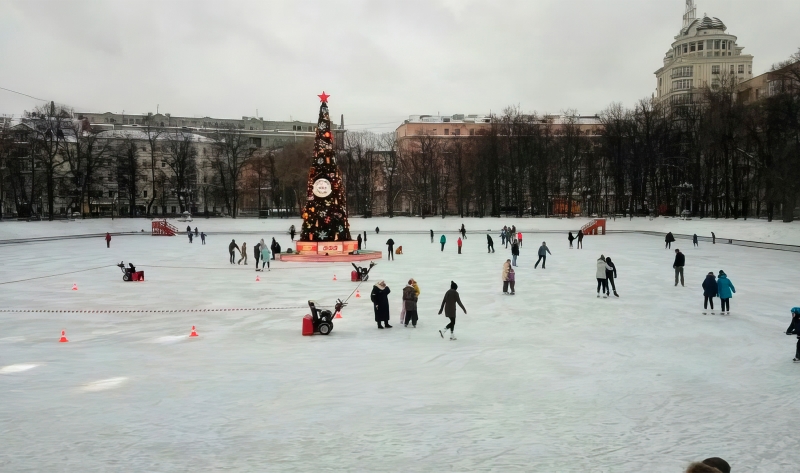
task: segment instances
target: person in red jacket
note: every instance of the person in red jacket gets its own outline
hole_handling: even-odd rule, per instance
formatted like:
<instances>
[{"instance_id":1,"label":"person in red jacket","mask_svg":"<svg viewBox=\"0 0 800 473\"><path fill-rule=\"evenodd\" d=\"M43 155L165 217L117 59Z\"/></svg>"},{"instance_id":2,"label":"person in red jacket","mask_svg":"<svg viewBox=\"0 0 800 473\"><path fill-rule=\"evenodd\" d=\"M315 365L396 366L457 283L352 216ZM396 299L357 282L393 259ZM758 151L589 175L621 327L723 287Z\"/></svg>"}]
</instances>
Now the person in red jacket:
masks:
<instances>
[{"instance_id":1,"label":"person in red jacket","mask_svg":"<svg viewBox=\"0 0 800 473\"><path fill-rule=\"evenodd\" d=\"M459 237L457 241L458 253L459 254L461 254L462 246L462 239Z\"/></svg>"},{"instance_id":2,"label":"person in red jacket","mask_svg":"<svg viewBox=\"0 0 800 473\"><path fill-rule=\"evenodd\" d=\"M105 238L106 244L107 242L107 248L110 248L110 243L111 237L110 233L107 232Z\"/></svg>"}]
</instances>

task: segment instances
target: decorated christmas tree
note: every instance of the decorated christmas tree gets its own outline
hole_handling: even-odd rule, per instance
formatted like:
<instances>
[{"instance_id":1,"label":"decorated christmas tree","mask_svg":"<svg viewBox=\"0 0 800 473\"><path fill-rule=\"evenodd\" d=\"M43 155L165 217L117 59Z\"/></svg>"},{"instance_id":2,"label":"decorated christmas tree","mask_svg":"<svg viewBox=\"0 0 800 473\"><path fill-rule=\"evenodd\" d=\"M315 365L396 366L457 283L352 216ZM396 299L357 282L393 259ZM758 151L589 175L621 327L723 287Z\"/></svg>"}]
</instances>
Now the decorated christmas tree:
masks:
<instances>
[{"instance_id":1,"label":"decorated christmas tree","mask_svg":"<svg viewBox=\"0 0 800 473\"><path fill-rule=\"evenodd\" d=\"M324 91L319 97L321 102L315 140L313 160L309 173L307 189L307 201L302 213L303 223L300 240L308 242L345 241L350 240L349 226L346 207L345 191L333 148L333 137L327 102L328 96Z\"/></svg>"}]
</instances>

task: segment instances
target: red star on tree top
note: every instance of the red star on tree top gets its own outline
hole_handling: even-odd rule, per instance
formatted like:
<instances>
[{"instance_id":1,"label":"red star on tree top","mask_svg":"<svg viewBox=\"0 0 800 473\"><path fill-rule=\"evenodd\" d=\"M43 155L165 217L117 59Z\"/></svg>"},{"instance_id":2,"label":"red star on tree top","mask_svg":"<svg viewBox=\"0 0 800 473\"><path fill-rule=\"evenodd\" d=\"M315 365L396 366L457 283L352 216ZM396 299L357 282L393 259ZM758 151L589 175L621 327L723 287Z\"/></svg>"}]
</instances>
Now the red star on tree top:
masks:
<instances>
[{"instance_id":1,"label":"red star on tree top","mask_svg":"<svg viewBox=\"0 0 800 473\"><path fill-rule=\"evenodd\" d=\"M322 94L318 95L318 98L319 96L321 102L323 102L327 103L327 100L330 95L326 94L323 90Z\"/></svg>"}]
</instances>

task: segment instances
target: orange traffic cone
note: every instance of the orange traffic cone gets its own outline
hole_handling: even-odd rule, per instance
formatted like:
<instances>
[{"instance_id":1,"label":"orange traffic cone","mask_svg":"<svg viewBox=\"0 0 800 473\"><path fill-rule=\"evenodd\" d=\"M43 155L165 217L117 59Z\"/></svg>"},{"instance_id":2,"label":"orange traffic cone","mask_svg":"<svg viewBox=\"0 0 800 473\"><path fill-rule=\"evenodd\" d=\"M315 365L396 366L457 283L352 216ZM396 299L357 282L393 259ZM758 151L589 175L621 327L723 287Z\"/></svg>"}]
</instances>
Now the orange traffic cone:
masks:
<instances>
[{"instance_id":1,"label":"orange traffic cone","mask_svg":"<svg viewBox=\"0 0 800 473\"><path fill-rule=\"evenodd\" d=\"M190 337L198 337L199 335L197 334L195 326L192 326L191 332L189 336Z\"/></svg>"},{"instance_id":2,"label":"orange traffic cone","mask_svg":"<svg viewBox=\"0 0 800 473\"><path fill-rule=\"evenodd\" d=\"M68 340L65 335L65 330L62 330L61 333L61 337L59 341L60 342L68 342Z\"/></svg>"},{"instance_id":3,"label":"orange traffic cone","mask_svg":"<svg viewBox=\"0 0 800 473\"><path fill-rule=\"evenodd\" d=\"M78 289L77 283L74 283L72 287L73 292L74 291L77 291Z\"/></svg>"},{"instance_id":4,"label":"orange traffic cone","mask_svg":"<svg viewBox=\"0 0 800 473\"><path fill-rule=\"evenodd\" d=\"M260 278L258 274L255 281L257 282L260 282Z\"/></svg>"},{"instance_id":5,"label":"orange traffic cone","mask_svg":"<svg viewBox=\"0 0 800 473\"><path fill-rule=\"evenodd\" d=\"M355 296L357 298L361 298L360 294L357 288Z\"/></svg>"},{"instance_id":6,"label":"orange traffic cone","mask_svg":"<svg viewBox=\"0 0 800 473\"><path fill-rule=\"evenodd\" d=\"M343 318L341 314L341 312L336 312L336 314L334 318L339 319Z\"/></svg>"},{"instance_id":7,"label":"orange traffic cone","mask_svg":"<svg viewBox=\"0 0 800 473\"><path fill-rule=\"evenodd\" d=\"M337 278L335 274L334 273L333 280L336 281L337 279Z\"/></svg>"}]
</instances>

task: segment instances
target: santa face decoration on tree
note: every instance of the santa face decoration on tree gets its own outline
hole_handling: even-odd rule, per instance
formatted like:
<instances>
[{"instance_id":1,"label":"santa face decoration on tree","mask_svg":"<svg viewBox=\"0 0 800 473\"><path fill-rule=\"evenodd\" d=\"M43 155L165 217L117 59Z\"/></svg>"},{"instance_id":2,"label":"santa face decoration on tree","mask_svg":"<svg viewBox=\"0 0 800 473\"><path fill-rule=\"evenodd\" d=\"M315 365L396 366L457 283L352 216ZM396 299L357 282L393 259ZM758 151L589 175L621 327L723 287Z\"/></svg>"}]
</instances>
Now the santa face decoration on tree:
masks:
<instances>
[{"instance_id":1,"label":"santa face decoration on tree","mask_svg":"<svg viewBox=\"0 0 800 473\"><path fill-rule=\"evenodd\" d=\"M323 92L319 97L321 102L315 140L314 153L308 179L307 200L302 213L303 223L300 241L341 241L350 240L349 225L347 216L344 187L333 149L333 138L327 103L328 95Z\"/></svg>"}]
</instances>

